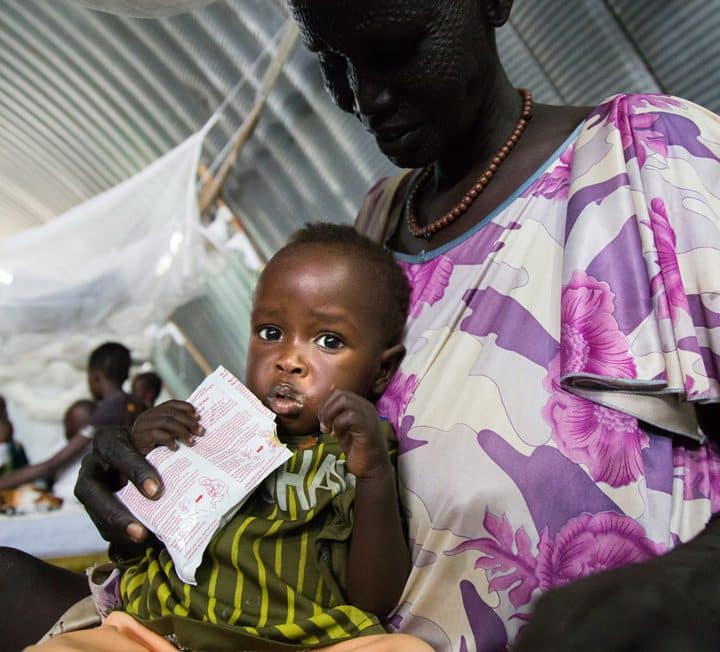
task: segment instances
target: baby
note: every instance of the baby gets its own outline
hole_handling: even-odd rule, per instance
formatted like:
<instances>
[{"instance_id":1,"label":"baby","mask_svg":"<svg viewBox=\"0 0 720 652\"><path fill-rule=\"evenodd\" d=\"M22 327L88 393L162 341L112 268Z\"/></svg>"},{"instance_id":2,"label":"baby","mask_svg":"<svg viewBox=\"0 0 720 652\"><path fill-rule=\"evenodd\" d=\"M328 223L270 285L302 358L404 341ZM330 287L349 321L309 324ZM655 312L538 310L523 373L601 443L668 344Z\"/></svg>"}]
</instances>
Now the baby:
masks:
<instances>
[{"instance_id":1,"label":"baby","mask_svg":"<svg viewBox=\"0 0 720 652\"><path fill-rule=\"evenodd\" d=\"M278 435L294 453L249 499L238 514L213 538L196 573L197 587L184 584L176 574L165 547L148 548L143 558L123 568L120 584L120 607L156 632L167 635L187 649L289 649L325 646L340 639L384 632L380 622L397 604L409 572L410 557L401 516L392 456L396 443L389 424L379 418L373 403L387 387L404 354L402 338L410 291L403 273L390 254L349 227L317 223L303 228L272 258L259 278L253 302L245 384L276 416ZM146 452L159 443L173 446L176 438L191 444L198 429L194 407L183 401L170 401L140 414L131 432L135 445Z\"/></svg>"}]
</instances>

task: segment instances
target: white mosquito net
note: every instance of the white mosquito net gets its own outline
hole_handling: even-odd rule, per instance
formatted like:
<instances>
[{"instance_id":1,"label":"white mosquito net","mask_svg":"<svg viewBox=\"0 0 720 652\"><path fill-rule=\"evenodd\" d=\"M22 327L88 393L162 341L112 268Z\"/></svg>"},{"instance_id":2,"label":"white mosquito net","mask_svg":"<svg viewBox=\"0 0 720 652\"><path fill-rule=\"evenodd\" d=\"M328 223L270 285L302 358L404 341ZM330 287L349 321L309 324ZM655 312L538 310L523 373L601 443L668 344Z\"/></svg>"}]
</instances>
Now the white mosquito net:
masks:
<instances>
[{"instance_id":1,"label":"white mosquito net","mask_svg":"<svg viewBox=\"0 0 720 652\"><path fill-rule=\"evenodd\" d=\"M85 369L88 352L101 341L118 340L130 347L135 359L148 357L153 339L145 334L164 322L174 309L197 294L201 287L206 258L197 205L196 181L200 152L209 125L139 173L119 185L79 205L46 224L0 241L0 393L8 397L14 418L58 422L70 402L89 393L85 385ZM16 432L22 442L33 447L32 435L16 422Z\"/></svg>"}]
</instances>

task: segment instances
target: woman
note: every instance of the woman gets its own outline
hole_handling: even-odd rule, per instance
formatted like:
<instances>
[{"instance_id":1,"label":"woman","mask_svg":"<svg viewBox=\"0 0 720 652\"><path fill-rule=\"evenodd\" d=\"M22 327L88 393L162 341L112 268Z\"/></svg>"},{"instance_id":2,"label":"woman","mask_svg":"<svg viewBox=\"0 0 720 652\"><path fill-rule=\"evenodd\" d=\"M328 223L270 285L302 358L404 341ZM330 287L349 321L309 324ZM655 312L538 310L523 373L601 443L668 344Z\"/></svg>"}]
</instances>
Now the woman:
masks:
<instances>
[{"instance_id":1,"label":"woman","mask_svg":"<svg viewBox=\"0 0 720 652\"><path fill-rule=\"evenodd\" d=\"M392 161L418 171L373 187L361 211L357 227L388 243L407 272L414 289L405 362L379 407L396 423L402 445L399 470L415 548L414 568L392 623L395 629L420 636L438 650L503 650L523 630L517 650L717 649L718 524L708 521L720 502L720 457L712 444L698 444L698 421L707 435L717 434L718 377L715 296L720 290L717 261L720 124L714 115L675 98L619 96L595 108L541 106L512 88L498 59L493 30L508 20L511 0L289 0L307 45L318 54L330 93L341 108L356 114ZM95 454L87 459L77 490L108 539L142 538L145 531L107 497L108 462L152 493L159 480L119 435L97 441ZM546 590L573 582L538 601Z\"/></svg>"}]
</instances>

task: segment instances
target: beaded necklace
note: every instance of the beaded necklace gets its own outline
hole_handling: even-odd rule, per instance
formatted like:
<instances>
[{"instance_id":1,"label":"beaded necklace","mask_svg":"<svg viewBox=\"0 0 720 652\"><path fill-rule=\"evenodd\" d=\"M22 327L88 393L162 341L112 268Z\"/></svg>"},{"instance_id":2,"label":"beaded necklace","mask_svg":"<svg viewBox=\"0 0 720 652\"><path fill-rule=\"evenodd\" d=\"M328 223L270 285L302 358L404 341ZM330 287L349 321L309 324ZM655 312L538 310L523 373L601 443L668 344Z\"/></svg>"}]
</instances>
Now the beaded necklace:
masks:
<instances>
[{"instance_id":1,"label":"beaded necklace","mask_svg":"<svg viewBox=\"0 0 720 652\"><path fill-rule=\"evenodd\" d=\"M532 96L530 91L526 89L518 89L522 99L522 107L521 114L515 126L511 135L505 143L496 153L471 188L451 210L425 226L419 226L415 204L418 191L430 178L432 171L432 166L426 167L417 178L412 189L409 194L406 205L406 218L408 227L412 235L419 238L424 238L429 241L436 232L446 227L467 211L477 197L483 192L495 173L522 135L532 115Z\"/></svg>"}]
</instances>

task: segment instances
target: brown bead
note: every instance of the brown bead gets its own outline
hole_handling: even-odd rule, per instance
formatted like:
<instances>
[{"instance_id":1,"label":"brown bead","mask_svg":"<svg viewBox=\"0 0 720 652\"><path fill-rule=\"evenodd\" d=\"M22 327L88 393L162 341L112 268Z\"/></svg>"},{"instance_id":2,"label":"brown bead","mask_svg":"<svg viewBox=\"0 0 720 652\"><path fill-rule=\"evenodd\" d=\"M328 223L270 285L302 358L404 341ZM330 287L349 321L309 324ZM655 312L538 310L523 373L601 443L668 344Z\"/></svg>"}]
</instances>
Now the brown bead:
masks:
<instances>
[{"instance_id":1,"label":"brown bead","mask_svg":"<svg viewBox=\"0 0 720 652\"><path fill-rule=\"evenodd\" d=\"M476 191L474 187L469 191L468 195L473 199L475 199L478 195L479 194L477 190Z\"/></svg>"}]
</instances>

